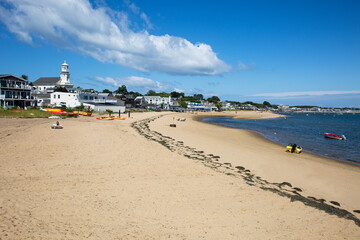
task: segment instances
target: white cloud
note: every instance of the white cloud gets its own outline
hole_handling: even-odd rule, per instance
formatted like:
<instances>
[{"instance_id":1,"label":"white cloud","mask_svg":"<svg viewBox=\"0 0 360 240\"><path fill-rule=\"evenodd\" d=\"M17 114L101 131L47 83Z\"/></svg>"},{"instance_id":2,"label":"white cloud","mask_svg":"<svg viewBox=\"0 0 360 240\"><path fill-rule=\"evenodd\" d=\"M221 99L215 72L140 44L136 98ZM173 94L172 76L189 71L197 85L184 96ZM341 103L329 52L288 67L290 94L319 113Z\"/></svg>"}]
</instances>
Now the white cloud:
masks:
<instances>
[{"instance_id":1,"label":"white cloud","mask_svg":"<svg viewBox=\"0 0 360 240\"><path fill-rule=\"evenodd\" d=\"M193 44L184 38L167 35L159 36L152 35L145 31L135 32L129 29L130 23L125 13L115 12L104 7L93 8L88 0L35 0L4 0L0 5L0 20L7 26L8 30L17 36L20 40L32 45L36 41L44 41L94 58L102 62L114 63L144 72L163 72L171 74L190 75L218 75L230 71L231 67L217 57L209 45L202 43ZM141 17L145 20L149 18L145 14ZM136 6L131 7L136 11Z\"/></svg>"},{"instance_id":2,"label":"white cloud","mask_svg":"<svg viewBox=\"0 0 360 240\"><path fill-rule=\"evenodd\" d=\"M135 3L131 3L128 1L126 1L128 5L128 6L132 11L133 13L138 14L139 14L140 10L141 9L134 4Z\"/></svg>"},{"instance_id":3,"label":"white cloud","mask_svg":"<svg viewBox=\"0 0 360 240\"><path fill-rule=\"evenodd\" d=\"M249 95L247 96L260 97L266 97L283 98L294 97L311 96L315 96L334 95L353 94L360 94L360 91L304 91L302 92L292 92L272 93L263 93L259 94Z\"/></svg>"},{"instance_id":4,"label":"white cloud","mask_svg":"<svg viewBox=\"0 0 360 240\"><path fill-rule=\"evenodd\" d=\"M149 19L146 14L142 12L140 15L141 19L143 19L146 24L148 29L152 29L153 27Z\"/></svg>"},{"instance_id":5,"label":"white cloud","mask_svg":"<svg viewBox=\"0 0 360 240\"><path fill-rule=\"evenodd\" d=\"M157 87L161 86L161 83L157 81L153 81L152 79L134 76L129 76L131 77L121 77L117 78L105 77L107 78L99 77L95 77L95 80L106 83L110 84L116 87L120 86L125 85L129 87L144 87L149 88L154 87L159 88Z\"/></svg>"},{"instance_id":6,"label":"white cloud","mask_svg":"<svg viewBox=\"0 0 360 240\"><path fill-rule=\"evenodd\" d=\"M177 88L175 88L172 90L180 93L184 93L185 91L185 90Z\"/></svg>"},{"instance_id":7,"label":"white cloud","mask_svg":"<svg viewBox=\"0 0 360 240\"><path fill-rule=\"evenodd\" d=\"M244 63L239 61L238 66L238 70L242 71L243 70L252 70L256 68L256 64L254 63L248 64L250 65L245 65Z\"/></svg>"}]
</instances>

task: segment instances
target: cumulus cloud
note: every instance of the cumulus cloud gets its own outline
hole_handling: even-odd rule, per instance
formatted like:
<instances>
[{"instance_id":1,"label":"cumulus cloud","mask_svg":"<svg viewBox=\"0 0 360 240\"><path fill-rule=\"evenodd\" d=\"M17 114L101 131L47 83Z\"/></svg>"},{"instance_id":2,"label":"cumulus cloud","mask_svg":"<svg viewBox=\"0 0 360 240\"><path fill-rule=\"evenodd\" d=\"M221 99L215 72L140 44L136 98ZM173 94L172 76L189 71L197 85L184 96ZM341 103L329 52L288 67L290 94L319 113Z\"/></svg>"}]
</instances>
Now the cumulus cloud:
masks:
<instances>
[{"instance_id":1,"label":"cumulus cloud","mask_svg":"<svg viewBox=\"0 0 360 240\"><path fill-rule=\"evenodd\" d=\"M300 92L291 92L271 93L265 93L250 95L248 96L261 97L265 97L284 98L294 97L311 96L315 96L334 95L353 94L360 94L360 91L304 91Z\"/></svg>"},{"instance_id":2,"label":"cumulus cloud","mask_svg":"<svg viewBox=\"0 0 360 240\"><path fill-rule=\"evenodd\" d=\"M129 87L133 87L150 88L157 88L157 89L162 87L162 85L160 82L152 80L152 79L134 76L129 76L131 77L121 77L117 78L105 77L106 78L100 77L95 77L95 80L109 84L116 87L120 86L125 85Z\"/></svg>"},{"instance_id":3,"label":"cumulus cloud","mask_svg":"<svg viewBox=\"0 0 360 240\"><path fill-rule=\"evenodd\" d=\"M169 74L190 75L218 75L230 71L232 67L220 60L210 46L204 43L192 43L183 38L167 35L157 36L149 34L146 30L135 32L129 28L130 24L126 14L113 11L101 6L93 7L88 0L35 0L3 0L0 4L0 19L17 38L29 44L33 44L37 41L50 43L94 58L102 62L108 62L117 64L144 72L164 72ZM132 11L140 11L137 6L132 5ZM148 22L148 17L144 13L141 17Z\"/></svg>"},{"instance_id":4,"label":"cumulus cloud","mask_svg":"<svg viewBox=\"0 0 360 240\"><path fill-rule=\"evenodd\" d=\"M185 90L177 88L175 88L172 90L180 93L184 93L185 91Z\"/></svg>"},{"instance_id":5,"label":"cumulus cloud","mask_svg":"<svg viewBox=\"0 0 360 240\"><path fill-rule=\"evenodd\" d=\"M238 65L238 70L242 71L245 70L252 70L256 68L256 64L254 63L248 64L250 65L246 65L242 62L239 62Z\"/></svg>"}]
</instances>

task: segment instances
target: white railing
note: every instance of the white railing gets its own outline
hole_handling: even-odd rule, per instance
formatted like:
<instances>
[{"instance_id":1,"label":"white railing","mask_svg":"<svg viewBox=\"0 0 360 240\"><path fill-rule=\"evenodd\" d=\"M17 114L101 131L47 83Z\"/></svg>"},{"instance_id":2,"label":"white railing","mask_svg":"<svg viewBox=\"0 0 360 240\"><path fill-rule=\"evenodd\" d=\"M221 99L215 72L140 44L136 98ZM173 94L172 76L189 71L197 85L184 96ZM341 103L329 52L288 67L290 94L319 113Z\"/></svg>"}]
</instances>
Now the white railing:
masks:
<instances>
[{"instance_id":1,"label":"white railing","mask_svg":"<svg viewBox=\"0 0 360 240\"><path fill-rule=\"evenodd\" d=\"M95 103L115 103L118 101L116 100L102 99L93 99L95 100L91 100Z\"/></svg>"},{"instance_id":2,"label":"white railing","mask_svg":"<svg viewBox=\"0 0 360 240\"><path fill-rule=\"evenodd\" d=\"M7 97L4 95L0 95L0 99L4 99L17 100L29 100L30 98L29 96L25 97L19 96L15 96Z\"/></svg>"},{"instance_id":3,"label":"white railing","mask_svg":"<svg viewBox=\"0 0 360 240\"><path fill-rule=\"evenodd\" d=\"M31 90L32 88L31 86L25 85L19 85L21 86L14 84L16 85L9 84L4 85L6 86L2 86L2 88L13 88L20 89Z\"/></svg>"}]
</instances>

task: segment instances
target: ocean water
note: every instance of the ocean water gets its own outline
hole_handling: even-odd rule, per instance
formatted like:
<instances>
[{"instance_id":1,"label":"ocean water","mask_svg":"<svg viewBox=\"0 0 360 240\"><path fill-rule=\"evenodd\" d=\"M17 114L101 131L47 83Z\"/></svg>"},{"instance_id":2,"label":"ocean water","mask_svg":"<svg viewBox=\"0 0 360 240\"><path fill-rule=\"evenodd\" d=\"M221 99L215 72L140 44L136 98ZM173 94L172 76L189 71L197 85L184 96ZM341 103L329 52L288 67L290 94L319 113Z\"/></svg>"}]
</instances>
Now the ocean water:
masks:
<instances>
[{"instance_id":1,"label":"ocean water","mask_svg":"<svg viewBox=\"0 0 360 240\"><path fill-rule=\"evenodd\" d=\"M303 151L334 159L351 163L356 165L360 165L360 113L345 113L341 114L335 113L283 113L287 117L282 118L254 120L234 119L230 117L204 118L203 121L209 123L235 128L251 130L256 132L268 139L281 144L285 146L290 143L295 143L303 147ZM346 136L347 140L343 141L328 139L323 137L325 132Z\"/></svg>"}]
</instances>

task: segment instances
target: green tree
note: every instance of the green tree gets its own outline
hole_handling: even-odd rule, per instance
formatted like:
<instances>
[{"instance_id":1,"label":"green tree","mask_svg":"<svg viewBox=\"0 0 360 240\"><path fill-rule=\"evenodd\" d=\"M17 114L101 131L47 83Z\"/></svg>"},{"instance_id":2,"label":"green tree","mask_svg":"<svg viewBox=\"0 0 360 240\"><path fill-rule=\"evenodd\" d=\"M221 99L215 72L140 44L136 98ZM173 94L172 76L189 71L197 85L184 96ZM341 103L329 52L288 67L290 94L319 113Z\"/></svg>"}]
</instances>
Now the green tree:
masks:
<instances>
[{"instance_id":1,"label":"green tree","mask_svg":"<svg viewBox=\"0 0 360 240\"><path fill-rule=\"evenodd\" d=\"M268 101L264 101L263 104L265 107L271 107L272 106Z\"/></svg>"},{"instance_id":2,"label":"green tree","mask_svg":"<svg viewBox=\"0 0 360 240\"><path fill-rule=\"evenodd\" d=\"M215 106L219 109L221 109L222 105L222 103L220 102L216 103Z\"/></svg>"},{"instance_id":3,"label":"green tree","mask_svg":"<svg viewBox=\"0 0 360 240\"><path fill-rule=\"evenodd\" d=\"M161 93L156 93L157 96L163 97L167 97L172 96L168 93L164 92L159 92Z\"/></svg>"},{"instance_id":4,"label":"green tree","mask_svg":"<svg viewBox=\"0 0 360 240\"><path fill-rule=\"evenodd\" d=\"M101 92L104 93L108 93L112 94L112 93L110 90L106 89L105 89Z\"/></svg>"},{"instance_id":5,"label":"green tree","mask_svg":"<svg viewBox=\"0 0 360 240\"><path fill-rule=\"evenodd\" d=\"M21 75L21 79L22 78L26 80L28 80L28 76L26 75Z\"/></svg>"},{"instance_id":6,"label":"green tree","mask_svg":"<svg viewBox=\"0 0 360 240\"><path fill-rule=\"evenodd\" d=\"M156 92L152 90L149 90L146 94L146 96L156 96Z\"/></svg>"},{"instance_id":7,"label":"green tree","mask_svg":"<svg viewBox=\"0 0 360 240\"><path fill-rule=\"evenodd\" d=\"M128 94L127 88L126 85L122 85L122 86L118 88L115 92L115 93L124 95Z\"/></svg>"},{"instance_id":8,"label":"green tree","mask_svg":"<svg viewBox=\"0 0 360 240\"><path fill-rule=\"evenodd\" d=\"M170 93L170 95L173 99L174 98L184 97L184 93L181 93L179 92L174 91Z\"/></svg>"},{"instance_id":9,"label":"green tree","mask_svg":"<svg viewBox=\"0 0 360 240\"><path fill-rule=\"evenodd\" d=\"M186 102L181 101L180 103L181 107L186 108L187 108L187 106Z\"/></svg>"},{"instance_id":10,"label":"green tree","mask_svg":"<svg viewBox=\"0 0 360 240\"><path fill-rule=\"evenodd\" d=\"M136 98L138 96L142 96L142 94L138 92L135 92L131 91L127 94L132 95Z\"/></svg>"},{"instance_id":11,"label":"green tree","mask_svg":"<svg viewBox=\"0 0 360 240\"><path fill-rule=\"evenodd\" d=\"M112 110L108 109L106 109L105 112L107 112L109 114L109 118L113 112Z\"/></svg>"},{"instance_id":12,"label":"green tree","mask_svg":"<svg viewBox=\"0 0 360 240\"><path fill-rule=\"evenodd\" d=\"M55 88L54 91L55 92L68 92L68 90L64 87L59 86Z\"/></svg>"},{"instance_id":13,"label":"green tree","mask_svg":"<svg viewBox=\"0 0 360 240\"><path fill-rule=\"evenodd\" d=\"M220 101L219 97L215 96L211 96L213 97L207 99L208 102L216 103Z\"/></svg>"},{"instance_id":14,"label":"green tree","mask_svg":"<svg viewBox=\"0 0 360 240\"><path fill-rule=\"evenodd\" d=\"M202 94L195 94L193 95L196 100L204 100L204 98Z\"/></svg>"}]
</instances>

